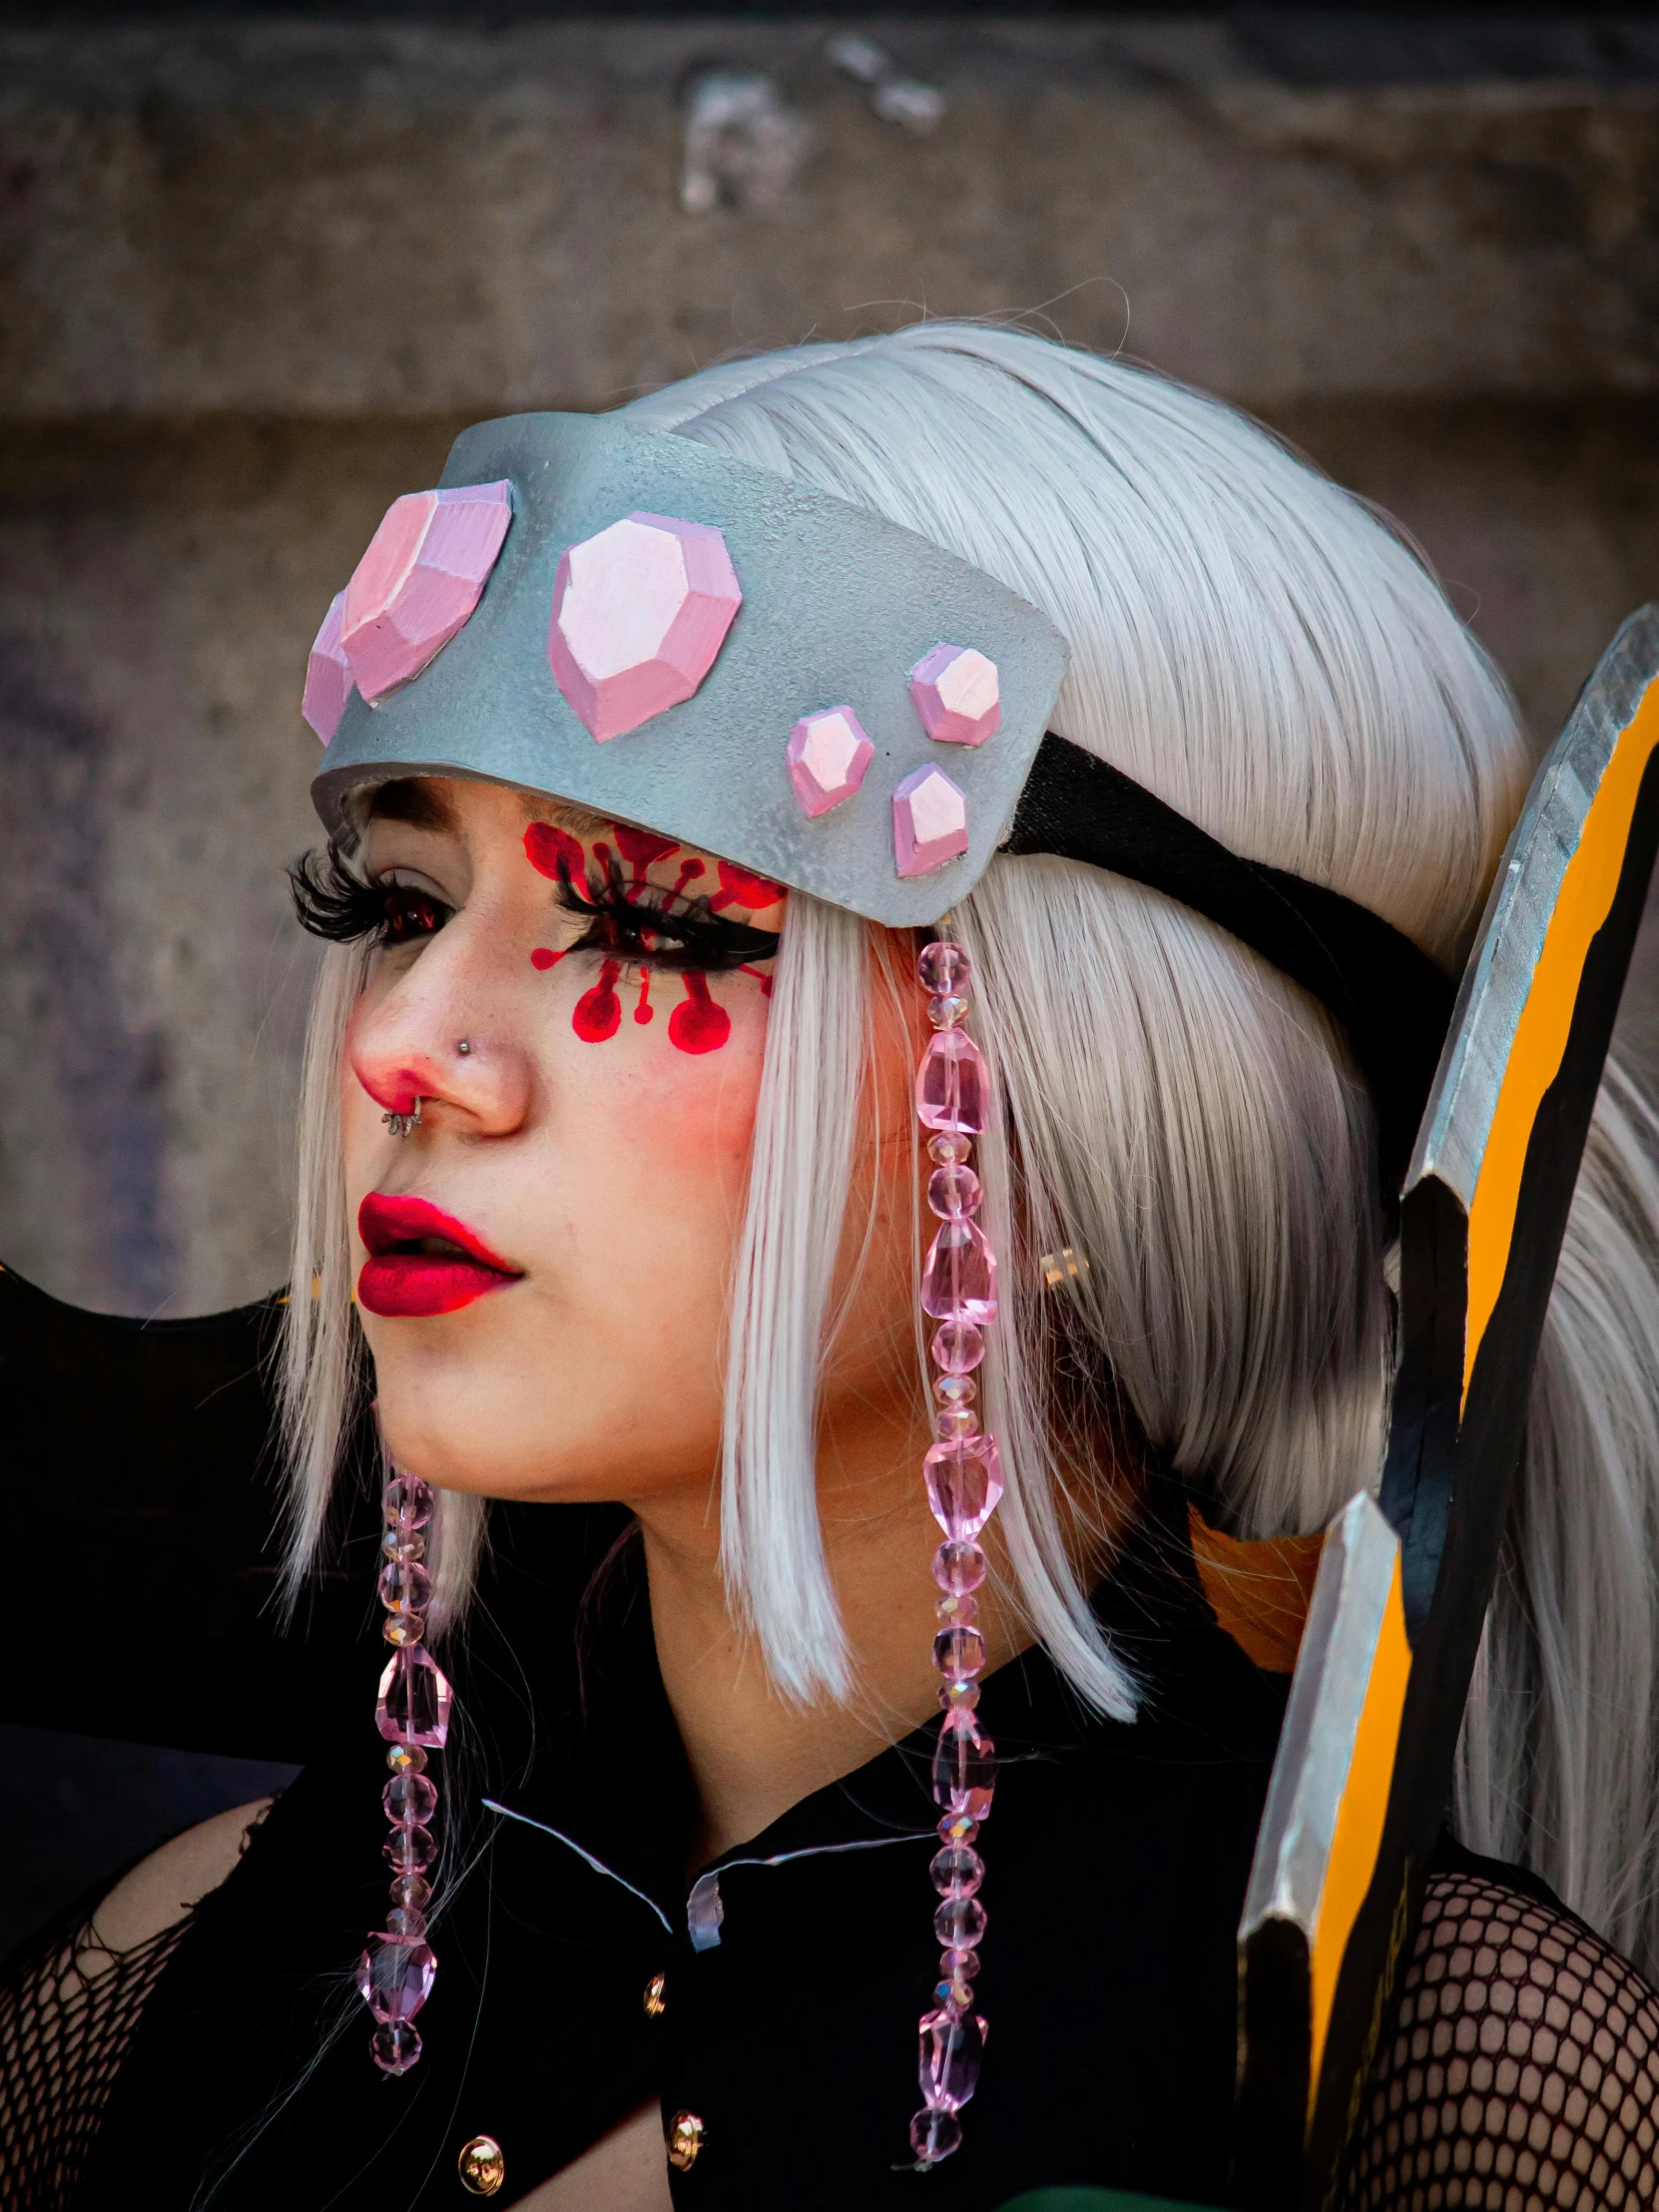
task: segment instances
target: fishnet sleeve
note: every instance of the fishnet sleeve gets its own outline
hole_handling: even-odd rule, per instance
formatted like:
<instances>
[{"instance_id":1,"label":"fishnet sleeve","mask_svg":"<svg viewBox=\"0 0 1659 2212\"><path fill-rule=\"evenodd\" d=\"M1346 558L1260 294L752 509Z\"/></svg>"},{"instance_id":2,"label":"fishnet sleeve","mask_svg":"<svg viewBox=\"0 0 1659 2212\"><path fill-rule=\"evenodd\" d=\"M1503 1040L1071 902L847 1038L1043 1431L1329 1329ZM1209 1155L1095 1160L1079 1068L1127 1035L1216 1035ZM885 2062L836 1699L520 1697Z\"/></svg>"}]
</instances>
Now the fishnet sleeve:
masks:
<instances>
[{"instance_id":1,"label":"fishnet sleeve","mask_svg":"<svg viewBox=\"0 0 1659 2212\"><path fill-rule=\"evenodd\" d=\"M1571 1916L1480 1874L1456 1872L1430 1878L1419 1936L1404 1978L1396 2033L1378 2059L1342 2202L1365 2212L1544 2212L1650 2206L1659 2201L1659 1996L1617 1952Z\"/></svg>"},{"instance_id":2,"label":"fishnet sleeve","mask_svg":"<svg viewBox=\"0 0 1659 2212\"><path fill-rule=\"evenodd\" d=\"M146 2003L193 1921L189 1914L131 1949L114 1953L101 1944L92 1919L83 1913L57 1923L0 1968L0 2212L69 2212L115 2078Z\"/></svg>"}]
</instances>

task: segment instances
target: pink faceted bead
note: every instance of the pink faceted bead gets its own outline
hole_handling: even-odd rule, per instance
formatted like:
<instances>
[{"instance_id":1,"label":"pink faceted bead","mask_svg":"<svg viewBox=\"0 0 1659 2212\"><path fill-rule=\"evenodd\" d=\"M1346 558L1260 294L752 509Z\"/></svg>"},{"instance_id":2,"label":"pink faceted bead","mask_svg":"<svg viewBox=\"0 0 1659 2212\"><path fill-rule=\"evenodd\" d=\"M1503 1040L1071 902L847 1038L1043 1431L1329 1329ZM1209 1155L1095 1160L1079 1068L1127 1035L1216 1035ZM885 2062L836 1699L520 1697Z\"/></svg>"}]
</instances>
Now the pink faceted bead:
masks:
<instances>
[{"instance_id":1,"label":"pink faceted bead","mask_svg":"<svg viewBox=\"0 0 1659 2212\"><path fill-rule=\"evenodd\" d=\"M787 763L797 802L808 819L817 819L857 794L875 750L849 707L839 707L801 718L794 727L786 748Z\"/></svg>"},{"instance_id":2,"label":"pink faceted bead","mask_svg":"<svg viewBox=\"0 0 1659 2212\"><path fill-rule=\"evenodd\" d=\"M300 714L324 746L329 745L342 717L355 682L341 640L341 620L345 594L336 593L309 652Z\"/></svg>"},{"instance_id":3,"label":"pink faceted bead","mask_svg":"<svg viewBox=\"0 0 1659 2212\"><path fill-rule=\"evenodd\" d=\"M415 1562L392 1559L385 1564L379 1577L378 1594L383 1605L402 1614L424 1613L430 1601L430 1577L424 1568Z\"/></svg>"},{"instance_id":4,"label":"pink faceted bead","mask_svg":"<svg viewBox=\"0 0 1659 2212\"><path fill-rule=\"evenodd\" d=\"M969 1540L947 1539L936 1550L932 1565L933 1578L939 1587L949 1593L965 1596L979 1589L984 1582L987 1569L986 1555L977 1544Z\"/></svg>"},{"instance_id":5,"label":"pink faceted bead","mask_svg":"<svg viewBox=\"0 0 1659 2212\"><path fill-rule=\"evenodd\" d=\"M960 1164L950 1164L935 1169L929 1179L926 1193L928 1206L935 1216L948 1220L963 1220L975 1214L980 1207L982 1195L979 1179L972 1169Z\"/></svg>"},{"instance_id":6,"label":"pink faceted bead","mask_svg":"<svg viewBox=\"0 0 1659 2212\"><path fill-rule=\"evenodd\" d=\"M909 681L910 696L929 739L977 748L1001 727L999 681L995 664L977 650L942 643L934 646L911 671Z\"/></svg>"},{"instance_id":7,"label":"pink faceted bead","mask_svg":"<svg viewBox=\"0 0 1659 2212\"><path fill-rule=\"evenodd\" d=\"M962 2139L961 2123L953 2111L944 2107L927 2107L912 2118L909 2129L909 2141L919 2164L930 2167L958 2150Z\"/></svg>"},{"instance_id":8,"label":"pink faceted bead","mask_svg":"<svg viewBox=\"0 0 1659 2212\"><path fill-rule=\"evenodd\" d=\"M990 1084L988 1067L978 1047L964 1031L953 1028L934 1033L923 1055L915 1081L915 1108L924 1127L954 1135L976 1135L983 1131L988 1117Z\"/></svg>"},{"instance_id":9,"label":"pink faceted bead","mask_svg":"<svg viewBox=\"0 0 1659 2212\"><path fill-rule=\"evenodd\" d=\"M378 2024L371 2039L371 2051L374 2062L383 2072L395 2076L406 2072L420 2059L422 2040L418 2031L410 2022L399 2020Z\"/></svg>"},{"instance_id":10,"label":"pink faceted bead","mask_svg":"<svg viewBox=\"0 0 1659 2212\"><path fill-rule=\"evenodd\" d=\"M896 872L903 878L926 874L968 849L966 796L937 765L927 764L904 777L893 789L892 804Z\"/></svg>"},{"instance_id":11,"label":"pink faceted bead","mask_svg":"<svg viewBox=\"0 0 1659 2212\"><path fill-rule=\"evenodd\" d=\"M997 1264L980 1228L970 1220L942 1222L923 1264L920 1295L923 1311L936 1320L967 1321L981 1327L995 1320Z\"/></svg>"},{"instance_id":12,"label":"pink faceted bead","mask_svg":"<svg viewBox=\"0 0 1659 2212\"><path fill-rule=\"evenodd\" d=\"M970 984L972 971L970 956L964 947L950 939L935 939L923 947L917 957L917 977L923 988L931 995L966 994Z\"/></svg>"},{"instance_id":13,"label":"pink faceted bead","mask_svg":"<svg viewBox=\"0 0 1659 2212\"><path fill-rule=\"evenodd\" d=\"M1000 1501L1004 1486L996 1440L987 1435L960 1442L937 1443L924 1455L923 1470L929 1506L951 1544L973 1543Z\"/></svg>"},{"instance_id":14,"label":"pink faceted bead","mask_svg":"<svg viewBox=\"0 0 1659 2212\"><path fill-rule=\"evenodd\" d=\"M920 2021L920 2089L929 2107L955 2112L973 2096L979 2074L987 2028L984 2018L943 2006Z\"/></svg>"},{"instance_id":15,"label":"pink faceted bead","mask_svg":"<svg viewBox=\"0 0 1659 2212\"><path fill-rule=\"evenodd\" d=\"M549 662L562 694L596 742L608 742L694 696L714 664L744 598L721 531L713 527L638 510L564 552L558 565L547 645Z\"/></svg>"},{"instance_id":16,"label":"pink faceted bead","mask_svg":"<svg viewBox=\"0 0 1659 2212\"><path fill-rule=\"evenodd\" d=\"M378 2021L411 2020L430 1995L437 1963L434 1953L421 1937L381 1934L373 1937L358 1962L357 1989Z\"/></svg>"},{"instance_id":17,"label":"pink faceted bead","mask_svg":"<svg viewBox=\"0 0 1659 2212\"><path fill-rule=\"evenodd\" d=\"M978 1731L976 1717L971 1710L954 1710L942 1715L933 1761L932 1786L934 1801L947 1813L971 1823L981 1823L990 1812L995 1786L994 1743ZM959 1912L948 1933L935 1919L940 1943L960 1948L977 1942L986 1923L977 1899L958 1902L975 1907L977 1915Z\"/></svg>"},{"instance_id":18,"label":"pink faceted bead","mask_svg":"<svg viewBox=\"0 0 1659 2212\"><path fill-rule=\"evenodd\" d=\"M415 1826L394 1828L382 1849L382 1857L398 1874L423 1873L433 1865L437 1856L436 1840L427 1828Z\"/></svg>"},{"instance_id":19,"label":"pink faceted bead","mask_svg":"<svg viewBox=\"0 0 1659 2212\"><path fill-rule=\"evenodd\" d=\"M437 1791L430 1778L411 1771L392 1777L382 1789L382 1804L388 1820L401 1828L422 1825L429 1821L437 1805Z\"/></svg>"},{"instance_id":20,"label":"pink faceted bead","mask_svg":"<svg viewBox=\"0 0 1659 2212\"><path fill-rule=\"evenodd\" d=\"M387 1525L399 1524L412 1530L424 1527L430 1520L434 1502L431 1487L416 1475L398 1474L386 1483L383 1493L383 1509Z\"/></svg>"},{"instance_id":21,"label":"pink faceted bead","mask_svg":"<svg viewBox=\"0 0 1659 2212\"><path fill-rule=\"evenodd\" d=\"M512 516L510 484L504 481L406 495L392 503L347 585L341 614L341 642L359 691L372 703L412 681L471 617L497 559Z\"/></svg>"},{"instance_id":22,"label":"pink faceted bead","mask_svg":"<svg viewBox=\"0 0 1659 2212\"><path fill-rule=\"evenodd\" d=\"M969 1322L946 1322L934 1333L930 1347L932 1360L946 1375L967 1376L983 1362L985 1347L980 1328Z\"/></svg>"},{"instance_id":23,"label":"pink faceted bead","mask_svg":"<svg viewBox=\"0 0 1659 2212\"><path fill-rule=\"evenodd\" d=\"M452 1692L446 1678L428 1654L417 1646L406 1646L396 1651L381 1675L376 1706L376 1726L385 1740L440 1750L446 1741Z\"/></svg>"}]
</instances>

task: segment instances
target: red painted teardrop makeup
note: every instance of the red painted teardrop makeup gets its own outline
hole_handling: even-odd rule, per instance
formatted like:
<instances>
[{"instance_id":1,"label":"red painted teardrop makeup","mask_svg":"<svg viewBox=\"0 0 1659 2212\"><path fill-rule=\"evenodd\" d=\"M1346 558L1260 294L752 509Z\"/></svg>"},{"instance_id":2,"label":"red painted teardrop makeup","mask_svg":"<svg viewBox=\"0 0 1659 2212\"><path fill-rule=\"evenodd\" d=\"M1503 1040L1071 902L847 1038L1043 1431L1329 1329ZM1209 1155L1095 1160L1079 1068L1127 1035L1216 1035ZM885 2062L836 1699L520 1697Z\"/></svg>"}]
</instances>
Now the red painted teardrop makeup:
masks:
<instances>
[{"instance_id":1,"label":"red painted teardrop makeup","mask_svg":"<svg viewBox=\"0 0 1659 2212\"><path fill-rule=\"evenodd\" d=\"M712 996L705 973L685 969L679 976L685 995L669 1016L668 1037L675 1048L693 1056L722 1049L731 1038L731 1016ZM617 986L628 963L610 956L602 961L598 981L579 996L572 1013L572 1029L584 1042L601 1043L618 1034L623 1014ZM532 867L553 881L588 883L588 855L580 838L555 825L537 822L526 828L523 844ZM631 901L649 886L648 870L682 851L676 840L620 824L609 827L618 852L630 868L622 890ZM778 883L722 859L717 864L720 887L707 901L711 913L737 906L752 914L777 904L785 893ZM707 870L703 858L688 854L681 857L670 896L677 898ZM641 964L634 1021L643 1026L654 1021L650 967ZM609 843L596 840L592 857L603 879L619 872ZM538 946L530 952L531 965L541 972L551 969L567 951ZM738 971L759 981L764 997L772 993L772 977L747 964Z\"/></svg>"}]
</instances>

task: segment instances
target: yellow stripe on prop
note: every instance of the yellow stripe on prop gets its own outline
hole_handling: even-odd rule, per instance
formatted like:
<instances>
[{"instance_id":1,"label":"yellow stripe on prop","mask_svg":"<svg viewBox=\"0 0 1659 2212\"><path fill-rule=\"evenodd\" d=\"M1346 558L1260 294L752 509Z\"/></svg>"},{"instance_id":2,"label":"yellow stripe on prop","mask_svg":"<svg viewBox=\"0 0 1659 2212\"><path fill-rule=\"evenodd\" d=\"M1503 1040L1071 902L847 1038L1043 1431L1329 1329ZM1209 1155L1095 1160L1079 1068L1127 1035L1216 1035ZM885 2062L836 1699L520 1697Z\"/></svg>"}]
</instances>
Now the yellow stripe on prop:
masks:
<instances>
[{"instance_id":1,"label":"yellow stripe on prop","mask_svg":"<svg viewBox=\"0 0 1659 2212\"><path fill-rule=\"evenodd\" d=\"M1526 1154L1542 1099L1558 1072L1568 1039L1582 972L1593 939L1606 919L1617 889L1642 778L1659 739L1659 684L1651 685L1616 746L1585 819L1577 848L1567 866L1530 985L1496 1101L1468 1216L1468 1298L1463 1384L1464 1402L1482 1336L1499 1296L1507 1266Z\"/></svg>"},{"instance_id":2,"label":"yellow stripe on prop","mask_svg":"<svg viewBox=\"0 0 1659 2212\"><path fill-rule=\"evenodd\" d=\"M1404 1621L1399 1557L1396 1553L1353 1750L1348 1780L1337 1816L1312 1947L1310 2117L1320 2078L1325 2043L1348 1939L1375 1875L1392 1777L1411 1657Z\"/></svg>"}]
</instances>

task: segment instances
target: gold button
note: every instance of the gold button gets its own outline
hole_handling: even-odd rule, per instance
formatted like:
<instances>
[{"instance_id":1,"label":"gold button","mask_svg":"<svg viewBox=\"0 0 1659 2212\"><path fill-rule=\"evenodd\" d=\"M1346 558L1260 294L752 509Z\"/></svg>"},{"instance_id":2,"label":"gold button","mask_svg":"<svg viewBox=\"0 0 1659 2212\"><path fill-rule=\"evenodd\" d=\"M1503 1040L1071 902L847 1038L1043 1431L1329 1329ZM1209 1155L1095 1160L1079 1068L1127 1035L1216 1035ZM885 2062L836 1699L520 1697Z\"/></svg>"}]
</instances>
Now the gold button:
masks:
<instances>
[{"instance_id":1,"label":"gold button","mask_svg":"<svg viewBox=\"0 0 1659 2212\"><path fill-rule=\"evenodd\" d=\"M478 2196L492 2196L502 2188L505 2177L505 2161L500 2145L488 2135L481 2134L469 2140L460 2151L457 2163L460 2180L467 2191Z\"/></svg>"},{"instance_id":2,"label":"gold button","mask_svg":"<svg viewBox=\"0 0 1659 2212\"><path fill-rule=\"evenodd\" d=\"M691 2111L682 2110L674 2116L668 2136L667 2153L669 2162L678 2172L690 2172L705 2144L706 2132L703 2120Z\"/></svg>"},{"instance_id":3,"label":"gold button","mask_svg":"<svg viewBox=\"0 0 1659 2212\"><path fill-rule=\"evenodd\" d=\"M661 2016L666 2008L665 1988L666 1976L659 1972L651 1978L646 1987L643 1998L643 2006L646 2017L654 2019Z\"/></svg>"}]
</instances>

